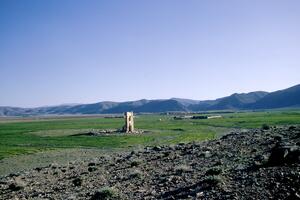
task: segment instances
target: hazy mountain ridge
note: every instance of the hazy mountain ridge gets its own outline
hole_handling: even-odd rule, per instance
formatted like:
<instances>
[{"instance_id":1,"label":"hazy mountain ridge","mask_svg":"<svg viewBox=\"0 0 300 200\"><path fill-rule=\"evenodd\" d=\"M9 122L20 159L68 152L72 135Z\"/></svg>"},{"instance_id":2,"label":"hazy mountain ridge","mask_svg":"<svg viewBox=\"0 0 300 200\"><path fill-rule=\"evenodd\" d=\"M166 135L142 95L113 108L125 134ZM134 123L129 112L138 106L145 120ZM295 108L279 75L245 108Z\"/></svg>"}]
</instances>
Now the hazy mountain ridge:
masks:
<instances>
[{"instance_id":1,"label":"hazy mountain ridge","mask_svg":"<svg viewBox=\"0 0 300 200\"><path fill-rule=\"evenodd\" d=\"M144 113L153 113L173 111L184 112L193 112L215 110L230 110L253 109L266 109L290 107L300 107L300 84L289 88L269 93L263 91L259 91L247 93L235 93L229 96L212 100L207 100L203 101L186 99L174 98L162 100L150 100L142 99L137 101L119 102L114 102L106 101L92 104L66 105L52 106L33 108L0 107L0 116L19 116L42 115L57 115L80 114L106 114L121 113L126 111L130 111Z\"/></svg>"},{"instance_id":2,"label":"hazy mountain ridge","mask_svg":"<svg viewBox=\"0 0 300 200\"><path fill-rule=\"evenodd\" d=\"M270 93L257 101L249 105L248 104L248 108L255 109L268 109L285 107L289 107L293 106L297 107L300 106L300 84L296 85L287 89L277 91Z\"/></svg>"}]
</instances>

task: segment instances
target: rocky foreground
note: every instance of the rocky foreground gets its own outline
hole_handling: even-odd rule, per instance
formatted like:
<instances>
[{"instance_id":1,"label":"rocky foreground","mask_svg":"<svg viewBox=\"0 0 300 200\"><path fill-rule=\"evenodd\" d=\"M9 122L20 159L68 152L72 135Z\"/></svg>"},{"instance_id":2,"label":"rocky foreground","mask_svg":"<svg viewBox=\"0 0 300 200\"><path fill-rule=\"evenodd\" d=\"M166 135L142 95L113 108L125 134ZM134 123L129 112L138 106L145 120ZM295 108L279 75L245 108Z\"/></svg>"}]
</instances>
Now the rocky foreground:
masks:
<instances>
[{"instance_id":1,"label":"rocky foreground","mask_svg":"<svg viewBox=\"0 0 300 200\"><path fill-rule=\"evenodd\" d=\"M89 162L71 163L65 166L54 164L44 168L37 168L31 171L18 174L11 174L0 179L0 199L292 199L300 199L300 127L291 126L282 128L268 127L246 131L235 132L216 140L197 143L181 144L170 146L164 146L148 147L143 150L109 156L100 156Z\"/></svg>"}]
</instances>

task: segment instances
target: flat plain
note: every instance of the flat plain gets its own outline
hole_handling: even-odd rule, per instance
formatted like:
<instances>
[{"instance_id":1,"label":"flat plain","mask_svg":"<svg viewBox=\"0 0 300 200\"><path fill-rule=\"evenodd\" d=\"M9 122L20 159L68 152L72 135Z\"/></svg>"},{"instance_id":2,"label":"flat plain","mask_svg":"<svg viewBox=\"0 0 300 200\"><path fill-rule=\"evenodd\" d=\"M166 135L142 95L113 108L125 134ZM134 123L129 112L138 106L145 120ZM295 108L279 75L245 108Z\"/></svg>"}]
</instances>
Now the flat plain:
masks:
<instances>
[{"instance_id":1,"label":"flat plain","mask_svg":"<svg viewBox=\"0 0 300 200\"><path fill-rule=\"evenodd\" d=\"M36 118L1 119L0 126L0 162L2 167L0 174L1 175L54 162L66 162L77 159L90 159L99 154L106 154L118 151L129 151L133 149L140 149L146 146L165 145L215 139L235 129L244 129L259 128L266 124L269 126L279 126L300 124L300 110L277 110L279 111L246 112L221 113L222 118L212 119L189 119L175 120L173 115L136 115L135 120L136 129L148 131L143 134L116 134L100 136L75 135L82 133L86 133L92 130L117 129L123 127L124 119L120 118L107 118L100 116L64 117ZM216 115L217 113L207 115Z\"/></svg>"}]
</instances>

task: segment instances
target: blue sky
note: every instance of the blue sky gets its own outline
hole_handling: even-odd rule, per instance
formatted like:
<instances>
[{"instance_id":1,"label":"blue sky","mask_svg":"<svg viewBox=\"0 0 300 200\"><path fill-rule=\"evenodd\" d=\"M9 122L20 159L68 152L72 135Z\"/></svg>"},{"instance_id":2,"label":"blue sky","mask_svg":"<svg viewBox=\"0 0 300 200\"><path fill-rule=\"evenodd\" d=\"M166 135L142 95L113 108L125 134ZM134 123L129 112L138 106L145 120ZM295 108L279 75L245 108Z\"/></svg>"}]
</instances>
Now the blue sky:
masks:
<instances>
[{"instance_id":1,"label":"blue sky","mask_svg":"<svg viewBox=\"0 0 300 200\"><path fill-rule=\"evenodd\" d=\"M109 0L103 1L79 0L0 0L0 105L30 107L68 103L89 103L107 100L117 101L179 97L195 99L213 99L237 92L247 92L259 90L272 91L289 87L300 83L300 0L290 0L179 0Z\"/></svg>"}]
</instances>

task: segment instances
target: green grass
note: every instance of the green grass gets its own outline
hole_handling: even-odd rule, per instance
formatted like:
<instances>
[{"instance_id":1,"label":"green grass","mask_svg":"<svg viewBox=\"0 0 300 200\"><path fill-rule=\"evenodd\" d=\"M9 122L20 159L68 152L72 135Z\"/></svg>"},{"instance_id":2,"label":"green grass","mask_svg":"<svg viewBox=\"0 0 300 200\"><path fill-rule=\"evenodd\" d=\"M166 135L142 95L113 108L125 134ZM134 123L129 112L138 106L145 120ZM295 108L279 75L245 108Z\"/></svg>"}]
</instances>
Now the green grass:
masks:
<instances>
[{"instance_id":1,"label":"green grass","mask_svg":"<svg viewBox=\"0 0 300 200\"><path fill-rule=\"evenodd\" d=\"M71 134L92 129L111 129L123 127L123 119L95 118L96 117L70 118L64 118L22 121L4 121L0 123L0 159L14 155L32 153L51 149L70 148L98 148L102 149L125 148L139 146L177 143L182 142L198 141L206 139L211 139L216 137L221 133L231 128L257 128L262 126L262 124L277 125L300 124L300 110L293 111L252 112L222 114L223 118L218 119L174 120L173 116L163 115L147 115L137 116L135 119L136 128L152 131L148 134L138 135L117 135L96 137L86 136L70 136Z\"/></svg>"}]
</instances>

